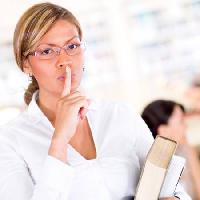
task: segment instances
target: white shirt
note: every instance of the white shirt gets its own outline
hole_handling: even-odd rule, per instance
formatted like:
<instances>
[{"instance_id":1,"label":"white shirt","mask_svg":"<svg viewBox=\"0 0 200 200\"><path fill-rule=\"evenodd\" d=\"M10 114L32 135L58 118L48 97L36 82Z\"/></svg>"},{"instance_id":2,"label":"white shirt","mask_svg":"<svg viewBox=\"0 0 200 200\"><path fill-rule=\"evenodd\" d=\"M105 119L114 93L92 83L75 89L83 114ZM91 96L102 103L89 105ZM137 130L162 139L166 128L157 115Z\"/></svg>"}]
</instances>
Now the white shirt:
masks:
<instances>
[{"instance_id":1,"label":"white shirt","mask_svg":"<svg viewBox=\"0 0 200 200\"><path fill-rule=\"evenodd\" d=\"M93 102L89 108L87 116L96 148L97 159L87 160L76 151L72 146L68 145L67 156L68 160L68 164L63 163L55 158L47 155L54 129L52 125L38 107L35 100L37 92L35 93L31 102L26 111L21 114L14 120L2 127L0 131L0 199L5 200L103 200L121 200L125 197L134 196L140 173L141 167L143 166L146 155L153 141L148 129L139 116L131 112L129 107L120 104ZM177 187L176 192L181 199L185 200L190 199L181 188Z\"/></svg>"}]
</instances>

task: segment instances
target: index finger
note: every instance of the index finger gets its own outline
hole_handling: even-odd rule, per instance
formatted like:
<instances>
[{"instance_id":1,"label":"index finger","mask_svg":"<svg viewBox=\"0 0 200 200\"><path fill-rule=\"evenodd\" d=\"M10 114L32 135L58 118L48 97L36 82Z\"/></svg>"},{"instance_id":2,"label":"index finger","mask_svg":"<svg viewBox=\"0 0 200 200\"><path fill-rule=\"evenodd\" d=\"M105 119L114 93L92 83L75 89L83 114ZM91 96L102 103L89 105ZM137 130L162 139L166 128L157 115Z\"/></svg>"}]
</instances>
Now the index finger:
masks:
<instances>
[{"instance_id":1,"label":"index finger","mask_svg":"<svg viewBox=\"0 0 200 200\"><path fill-rule=\"evenodd\" d=\"M65 78L64 85L61 97L63 97L69 95L71 90L71 69L68 67L66 67L66 74Z\"/></svg>"}]
</instances>

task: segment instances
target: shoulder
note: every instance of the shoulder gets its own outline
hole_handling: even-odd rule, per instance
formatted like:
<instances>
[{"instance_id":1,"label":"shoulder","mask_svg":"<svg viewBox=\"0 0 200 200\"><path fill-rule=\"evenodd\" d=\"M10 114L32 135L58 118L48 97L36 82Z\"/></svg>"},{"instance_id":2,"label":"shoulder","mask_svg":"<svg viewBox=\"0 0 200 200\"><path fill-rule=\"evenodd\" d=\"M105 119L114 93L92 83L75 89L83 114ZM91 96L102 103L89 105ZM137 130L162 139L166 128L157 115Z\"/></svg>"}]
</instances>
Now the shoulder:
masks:
<instances>
[{"instance_id":1,"label":"shoulder","mask_svg":"<svg viewBox=\"0 0 200 200\"><path fill-rule=\"evenodd\" d=\"M95 102L99 104L98 105L97 107L102 119L116 125L118 127L123 127L129 134L134 135L138 138L145 141L147 138L151 144L153 140L152 135L149 129L142 118L141 117L139 113L134 110L133 106L127 103L121 102Z\"/></svg>"},{"instance_id":2,"label":"shoulder","mask_svg":"<svg viewBox=\"0 0 200 200\"><path fill-rule=\"evenodd\" d=\"M93 119L95 119L96 125L101 127L101 131L103 126L109 129L109 134L113 136L113 138L118 138L122 139L122 137L127 139L132 146L132 147L142 151L142 149L137 146L142 146L148 150L153 141L152 135L144 121L142 119L140 115L134 109L130 104L122 102L114 102L96 101L95 104L94 108L96 108L96 111L94 112ZM134 144L136 144L137 143L136 147Z\"/></svg>"},{"instance_id":3,"label":"shoulder","mask_svg":"<svg viewBox=\"0 0 200 200\"><path fill-rule=\"evenodd\" d=\"M126 127L135 131L138 127L142 127L145 126L144 122L140 116L139 113L137 113L131 105L125 102L107 101L100 101L94 100L91 106L91 111L95 111L90 113L94 113L93 118L98 119L97 121L101 123L106 122L106 124L113 124L117 127L121 126L122 127Z\"/></svg>"},{"instance_id":4,"label":"shoulder","mask_svg":"<svg viewBox=\"0 0 200 200\"><path fill-rule=\"evenodd\" d=\"M122 114L123 116L126 115L131 115L133 117L140 117L139 114L137 114L131 105L127 103L121 102L111 101L93 100L92 101L91 106L91 110L95 110L99 112L98 113L116 115Z\"/></svg>"}]
</instances>

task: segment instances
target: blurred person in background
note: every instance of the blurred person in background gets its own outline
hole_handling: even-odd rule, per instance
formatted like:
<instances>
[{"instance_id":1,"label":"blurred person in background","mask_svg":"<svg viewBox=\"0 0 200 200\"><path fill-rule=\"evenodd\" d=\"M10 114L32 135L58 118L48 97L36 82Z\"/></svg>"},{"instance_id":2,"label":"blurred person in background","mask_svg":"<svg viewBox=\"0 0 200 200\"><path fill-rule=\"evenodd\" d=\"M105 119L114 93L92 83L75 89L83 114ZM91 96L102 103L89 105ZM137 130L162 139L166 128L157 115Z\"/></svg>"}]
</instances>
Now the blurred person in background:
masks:
<instances>
[{"instance_id":1,"label":"blurred person in background","mask_svg":"<svg viewBox=\"0 0 200 200\"><path fill-rule=\"evenodd\" d=\"M174 140L179 144L177 149L176 154L186 158L186 167L181 178L181 182L186 190L191 196L193 200L200 200L200 163L198 154L197 150L188 143L186 135L186 126L184 117L185 115L185 111L184 106L176 102L168 100L155 100L146 106L143 111L141 115L143 119L151 131L154 138L158 135L160 135Z\"/></svg>"},{"instance_id":2,"label":"blurred person in background","mask_svg":"<svg viewBox=\"0 0 200 200\"><path fill-rule=\"evenodd\" d=\"M20 69L32 79L24 97L27 106L27 110L0 129L0 199L5 200L119 200L134 195L141 171L147 154L153 142L153 138L143 120L125 105L115 103L92 101L79 91L79 87L84 70L84 45L82 39L82 32L79 22L71 12L60 6L49 3L41 3L32 6L23 14L16 26L13 43L16 62ZM176 199L189 200L190 198L178 183L174 196L165 199Z\"/></svg>"}]
</instances>

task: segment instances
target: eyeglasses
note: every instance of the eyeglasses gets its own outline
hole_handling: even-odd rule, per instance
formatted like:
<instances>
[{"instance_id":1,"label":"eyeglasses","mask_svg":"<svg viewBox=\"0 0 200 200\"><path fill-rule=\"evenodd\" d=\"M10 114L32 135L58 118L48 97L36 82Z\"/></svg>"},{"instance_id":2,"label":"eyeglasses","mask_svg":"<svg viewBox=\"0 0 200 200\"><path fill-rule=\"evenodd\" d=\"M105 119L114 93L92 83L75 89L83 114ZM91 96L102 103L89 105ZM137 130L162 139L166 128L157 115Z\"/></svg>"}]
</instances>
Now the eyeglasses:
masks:
<instances>
[{"instance_id":1,"label":"eyeglasses","mask_svg":"<svg viewBox=\"0 0 200 200\"><path fill-rule=\"evenodd\" d=\"M60 55L62 49L68 54L66 55L72 56L80 54L81 52L85 50L85 44L79 41L73 41L66 44L62 47L56 46L45 44L39 46L35 51L28 53L28 55L37 56L39 59L44 60L52 59L59 55Z\"/></svg>"}]
</instances>

